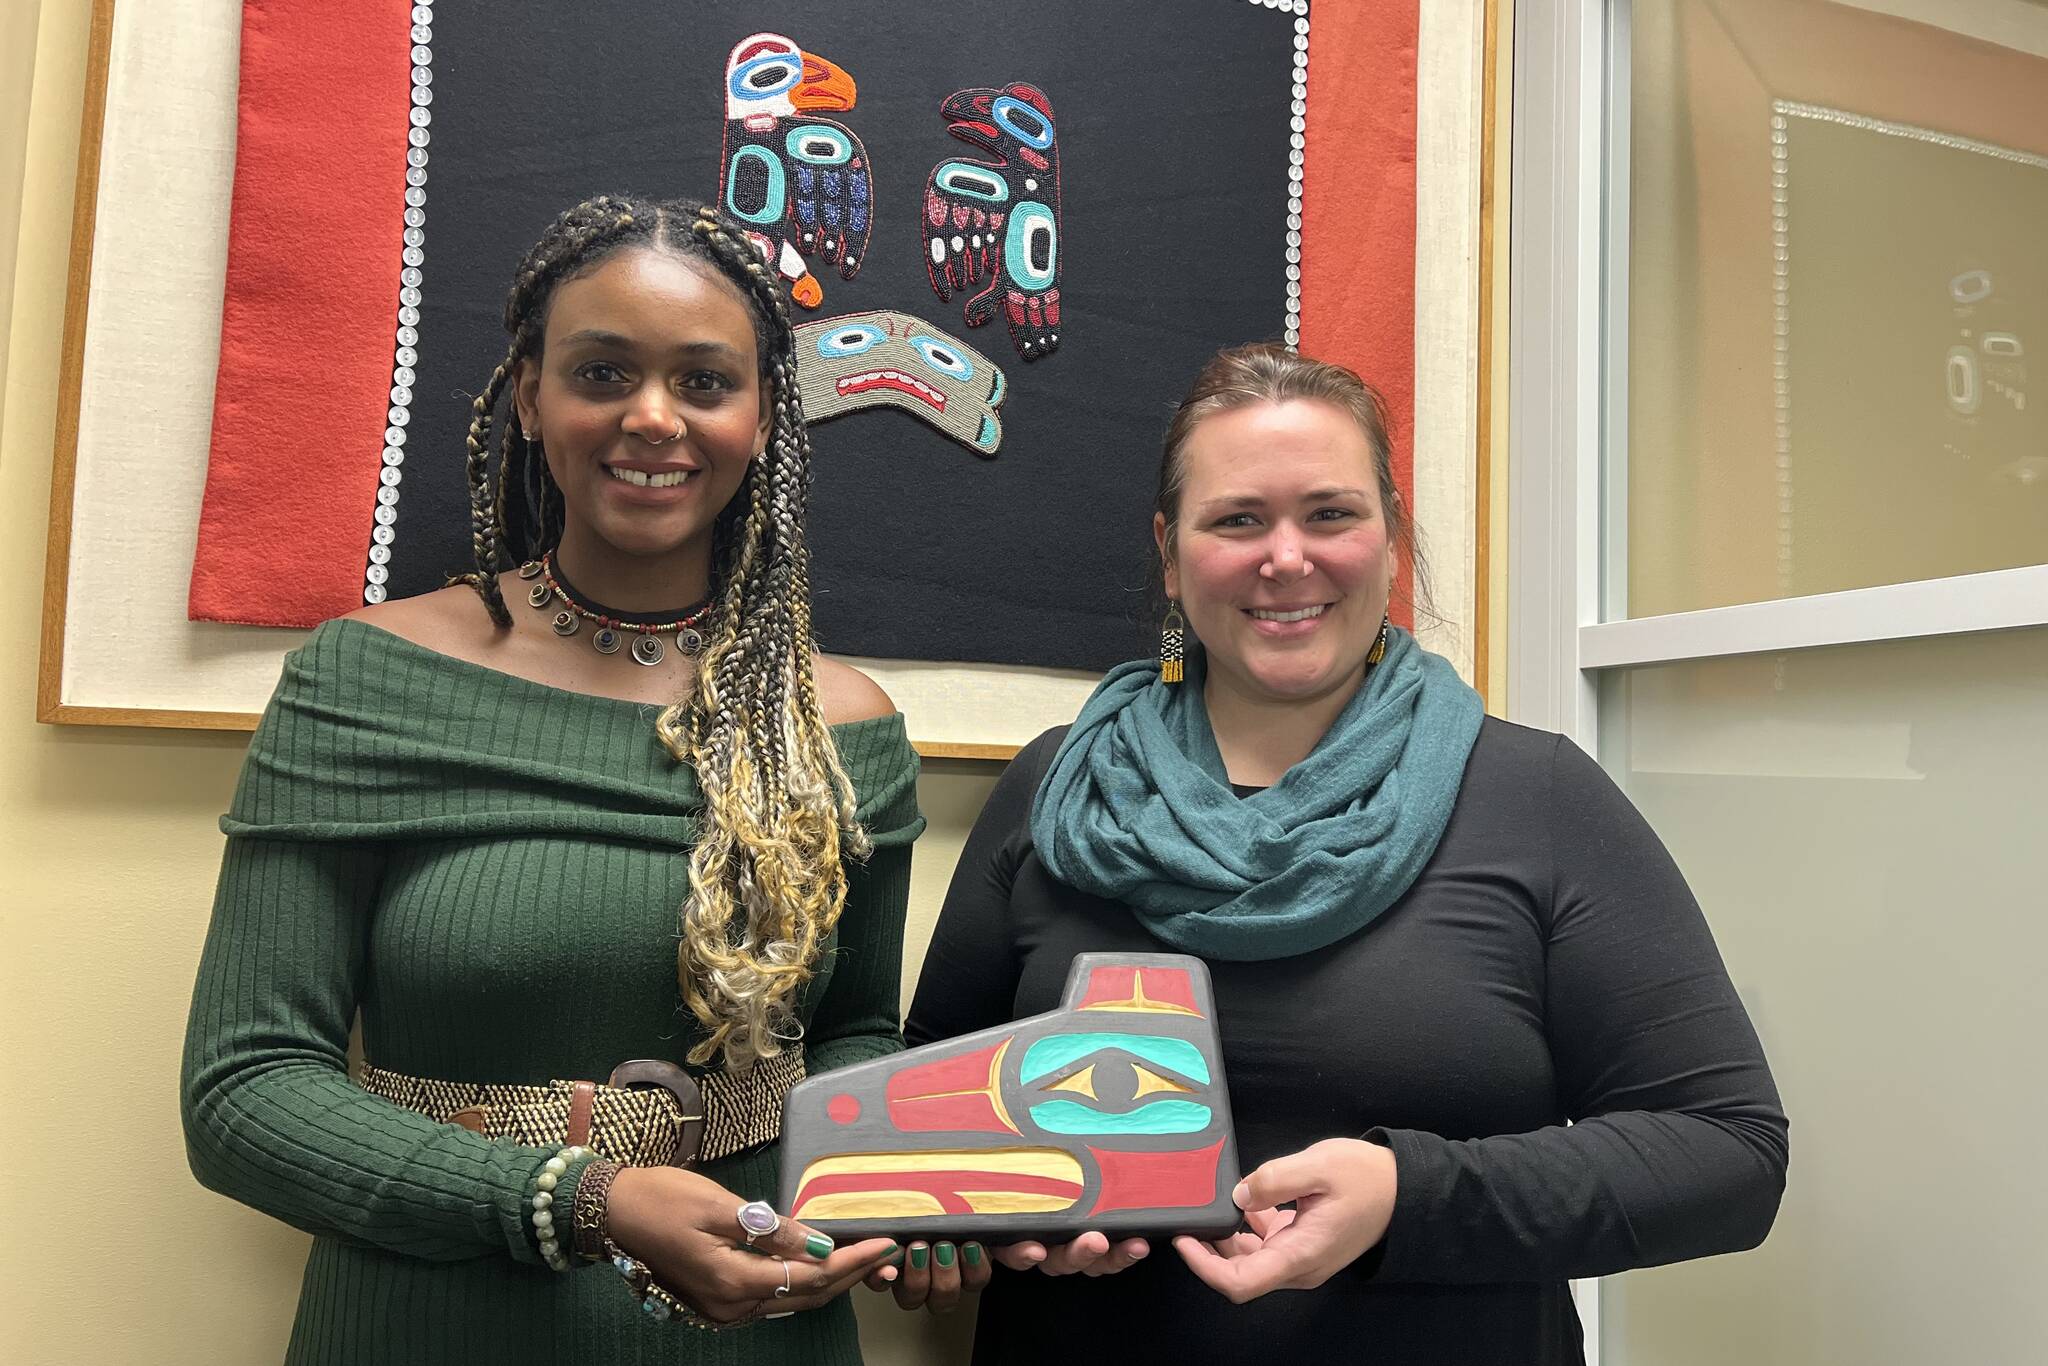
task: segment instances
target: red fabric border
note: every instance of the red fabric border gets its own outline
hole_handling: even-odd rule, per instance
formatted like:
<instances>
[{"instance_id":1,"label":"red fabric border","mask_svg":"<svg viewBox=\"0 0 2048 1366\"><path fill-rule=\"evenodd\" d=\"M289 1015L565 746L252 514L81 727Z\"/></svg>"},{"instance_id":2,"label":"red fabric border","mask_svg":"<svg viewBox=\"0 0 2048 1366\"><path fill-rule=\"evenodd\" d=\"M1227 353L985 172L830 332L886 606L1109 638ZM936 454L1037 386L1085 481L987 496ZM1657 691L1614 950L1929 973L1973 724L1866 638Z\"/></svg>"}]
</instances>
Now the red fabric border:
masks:
<instances>
[{"instance_id":1,"label":"red fabric border","mask_svg":"<svg viewBox=\"0 0 2048 1366\"><path fill-rule=\"evenodd\" d=\"M1301 352L1351 367L1381 392L1390 407L1395 483L1412 512L1414 492L1413 445L1415 318L1417 71L1419 32L1419 0L1316 0L1311 9L1303 226ZM1411 625L1412 568L1404 558L1394 600L1403 625Z\"/></svg>"},{"instance_id":2,"label":"red fabric border","mask_svg":"<svg viewBox=\"0 0 2048 1366\"><path fill-rule=\"evenodd\" d=\"M277 626L304 626L360 606L369 521L379 475L396 327L394 278L403 244L400 212L410 108L410 5L408 0L367 0L322 4L294 0L246 0L243 15L236 166L210 464L189 601L191 617ZM260 599L245 589L252 577L270 582Z\"/></svg>"}]
</instances>

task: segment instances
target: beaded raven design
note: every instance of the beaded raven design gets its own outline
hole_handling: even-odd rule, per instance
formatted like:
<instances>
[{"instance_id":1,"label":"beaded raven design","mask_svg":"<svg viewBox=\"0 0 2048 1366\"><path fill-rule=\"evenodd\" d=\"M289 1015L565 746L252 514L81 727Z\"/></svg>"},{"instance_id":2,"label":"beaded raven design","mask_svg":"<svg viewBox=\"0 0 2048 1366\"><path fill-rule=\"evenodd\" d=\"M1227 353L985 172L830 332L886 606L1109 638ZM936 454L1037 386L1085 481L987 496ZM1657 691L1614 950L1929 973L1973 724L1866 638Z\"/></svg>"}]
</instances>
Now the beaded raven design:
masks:
<instances>
[{"instance_id":1,"label":"beaded raven design","mask_svg":"<svg viewBox=\"0 0 2048 1366\"><path fill-rule=\"evenodd\" d=\"M804 308L816 308L824 298L823 287L809 269L805 258L820 257L848 281L857 275L871 234L873 189L870 163L860 139L847 127L815 111L850 111L857 101L854 78L830 61L803 50L785 35L763 32L744 38L732 49L727 62L721 200L724 211L746 225L749 237L790 285L791 297Z\"/></svg>"},{"instance_id":2,"label":"beaded raven design","mask_svg":"<svg viewBox=\"0 0 2048 1366\"><path fill-rule=\"evenodd\" d=\"M979 285L962 310L968 327L982 326L1000 310L1020 357L1031 362L1057 350L1061 332L1059 273L1059 159L1053 110L1046 93L1029 84L1013 83L1000 89L970 88L949 95L939 107L954 136L989 153L993 161L950 159L935 167L927 180L921 224L930 283L940 301Z\"/></svg>"}]
</instances>

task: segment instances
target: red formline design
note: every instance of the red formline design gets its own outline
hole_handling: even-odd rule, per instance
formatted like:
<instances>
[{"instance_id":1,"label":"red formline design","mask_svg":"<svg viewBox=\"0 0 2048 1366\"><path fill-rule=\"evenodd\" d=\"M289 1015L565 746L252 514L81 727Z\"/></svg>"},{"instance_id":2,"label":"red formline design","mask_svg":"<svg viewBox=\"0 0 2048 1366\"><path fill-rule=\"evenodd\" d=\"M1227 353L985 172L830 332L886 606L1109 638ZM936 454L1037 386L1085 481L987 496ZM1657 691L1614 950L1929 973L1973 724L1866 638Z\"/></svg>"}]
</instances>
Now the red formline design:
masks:
<instances>
[{"instance_id":1,"label":"red formline design","mask_svg":"<svg viewBox=\"0 0 2048 1366\"><path fill-rule=\"evenodd\" d=\"M1096 968L1090 975L1088 988L1075 1010L1145 1009L1200 1017L1189 975L1185 970L1130 967Z\"/></svg>"},{"instance_id":2,"label":"red formline design","mask_svg":"<svg viewBox=\"0 0 2048 1366\"><path fill-rule=\"evenodd\" d=\"M1216 1198L1217 1173L1224 1140L1220 1139L1205 1148L1164 1152L1148 1152L1087 1148L1100 1173L1100 1193L1091 1214L1132 1209L1192 1208L1206 1205Z\"/></svg>"}]
</instances>

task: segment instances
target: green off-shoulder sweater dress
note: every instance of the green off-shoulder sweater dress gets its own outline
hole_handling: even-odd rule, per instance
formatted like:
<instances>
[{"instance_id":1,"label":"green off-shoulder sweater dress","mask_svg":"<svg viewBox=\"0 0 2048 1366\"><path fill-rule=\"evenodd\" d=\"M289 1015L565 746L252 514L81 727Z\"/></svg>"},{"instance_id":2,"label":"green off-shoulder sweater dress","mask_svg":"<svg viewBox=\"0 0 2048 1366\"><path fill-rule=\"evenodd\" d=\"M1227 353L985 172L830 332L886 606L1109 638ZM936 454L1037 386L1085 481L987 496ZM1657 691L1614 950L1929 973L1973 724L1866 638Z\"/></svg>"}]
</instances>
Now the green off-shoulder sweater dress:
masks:
<instances>
[{"instance_id":1,"label":"green off-shoulder sweater dress","mask_svg":"<svg viewBox=\"0 0 2048 1366\"><path fill-rule=\"evenodd\" d=\"M646 1319L608 1266L554 1274L540 1260L524 1204L548 1151L478 1137L369 1097L346 1073L351 1024L360 1010L367 1055L383 1069L460 1081L512 1083L606 1077L617 1062L641 1056L681 1061L697 1034L675 983L677 924L700 799L693 774L659 746L652 707L561 691L449 658L357 621L326 623L292 657L254 741L224 829L229 837L188 1029L182 1108L191 1164L203 1183L314 1234L287 1361L332 1366L558 1363L859 1363L850 1303L717 1334ZM916 806L917 762L898 715L833 728L876 852L852 866L846 911L802 1003L809 1071L815 1074L899 1049L899 973L911 843L924 827ZM705 1174L746 1198L773 1198L778 1148L770 1144L707 1165Z\"/></svg>"}]
</instances>

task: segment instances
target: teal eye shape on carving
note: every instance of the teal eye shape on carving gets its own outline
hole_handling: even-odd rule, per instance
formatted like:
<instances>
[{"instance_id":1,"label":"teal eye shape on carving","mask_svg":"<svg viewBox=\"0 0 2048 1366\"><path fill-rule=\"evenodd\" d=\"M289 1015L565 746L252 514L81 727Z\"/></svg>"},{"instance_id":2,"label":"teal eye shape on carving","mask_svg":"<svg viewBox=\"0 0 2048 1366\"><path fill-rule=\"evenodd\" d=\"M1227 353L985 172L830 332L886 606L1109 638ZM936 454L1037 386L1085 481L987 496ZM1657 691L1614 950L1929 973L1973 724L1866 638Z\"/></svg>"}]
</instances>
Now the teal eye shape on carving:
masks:
<instances>
[{"instance_id":1,"label":"teal eye shape on carving","mask_svg":"<svg viewBox=\"0 0 2048 1366\"><path fill-rule=\"evenodd\" d=\"M927 335L917 335L910 338L909 344L924 362L937 372L962 381L971 379L976 371L972 362L954 348Z\"/></svg>"},{"instance_id":2,"label":"teal eye shape on carving","mask_svg":"<svg viewBox=\"0 0 2048 1366\"><path fill-rule=\"evenodd\" d=\"M1210 1070L1198 1047L1189 1041L1164 1036L1115 1033L1052 1034L1030 1045L1020 1064L1020 1081L1028 1084L1100 1050L1119 1049L1206 1086L1211 1080Z\"/></svg>"},{"instance_id":3,"label":"teal eye shape on carving","mask_svg":"<svg viewBox=\"0 0 2048 1366\"><path fill-rule=\"evenodd\" d=\"M985 169L962 162L945 162L934 174L934 181L939 187L952 193L994 204L1006 202L1009 197L1008 185L1000 178L991 174Z\"/></svg>"},{"instance_id":4,"label":"teal eye shape on carving","mask_svg":"<svg viewBox=\"0 0 2048 1366\"><path fill-rule=\"evenodd\" d=\"M791 129L785 140L786 149L793 158L814 165L838 165L850 161L852 154L851 141L837 129L819 125L807 125Z\"/></svg>"},{"instance_id":5,"label":"teal eye shape on carving","mask_svg":"<svg viewBox=\"0 0 2048 1366\"><path fill-rule=\"evenodd\" d=\"M859 355L872 349L887 339L880 328L866 324L850 324L832 330L819 337L816 346L819 356L829 358Z\"/></svg>"},{"instance_id":6,"label":"teal eye shape on carving","mask_svg":"<svg viewBox=\"0 0 2048 1366\"><path fill-rule=\"evenodd\" d=\"M1045 1132L1072 1135L1186 1134L1199 1132L1211 1125L1212 1112L1209 1106L1192 1101L1174 1100L1155 1101L1123 1113L1109 1113L1072 1101L1058 1100L1032 1106L1030 1110L1031 1121Z\"/></svg>"}]
</instances>

